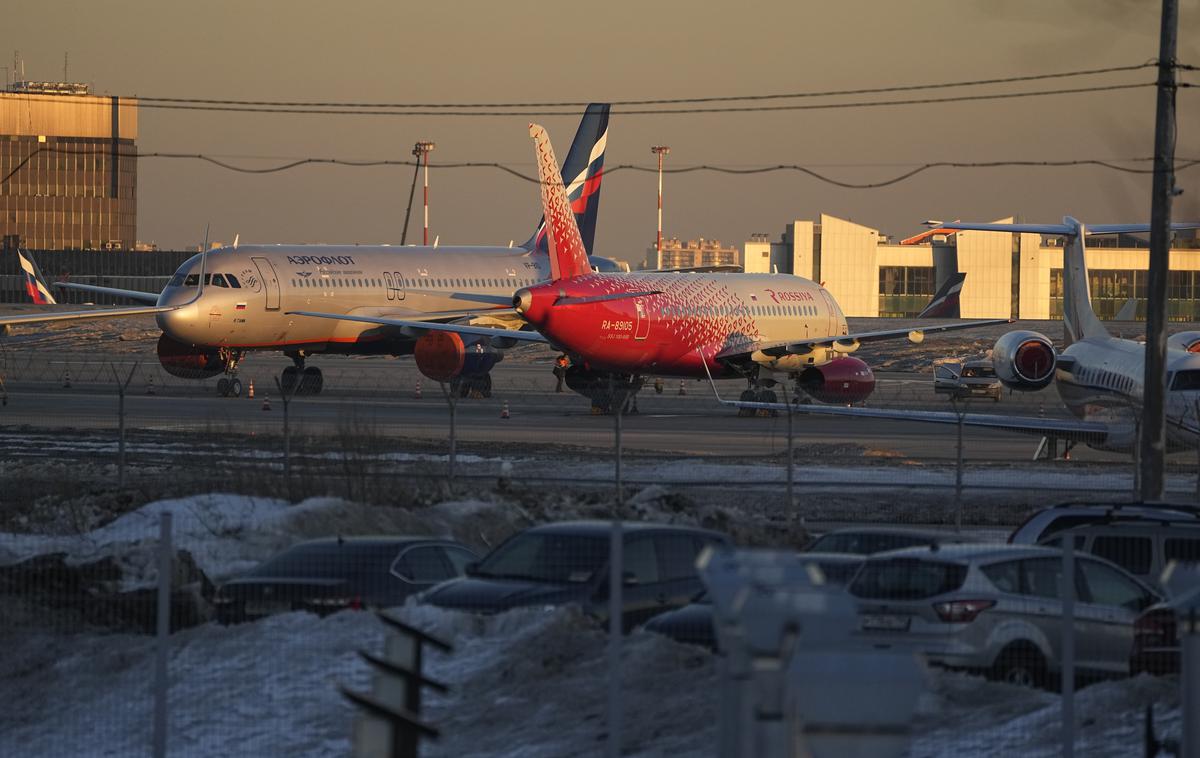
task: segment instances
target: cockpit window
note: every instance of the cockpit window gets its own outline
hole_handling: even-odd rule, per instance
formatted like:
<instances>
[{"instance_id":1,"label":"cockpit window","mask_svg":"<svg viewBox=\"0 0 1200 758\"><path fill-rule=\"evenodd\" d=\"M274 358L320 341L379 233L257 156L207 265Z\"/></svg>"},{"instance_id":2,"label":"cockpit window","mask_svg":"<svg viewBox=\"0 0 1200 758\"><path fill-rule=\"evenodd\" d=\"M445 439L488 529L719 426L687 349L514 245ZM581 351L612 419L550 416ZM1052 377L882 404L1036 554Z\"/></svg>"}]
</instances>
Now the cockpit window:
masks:
<instances>
[{"instance_id":1,"label":"cockpit window","mask_svg":"<svg viewBox=\"0 0 1200 758\"><path fill-rule=\"evenodd\" d=\"M232 274L225 274L226 279L228 280L229 284L232 288L240 288L241 286L236 277Z\"/></svg>"},{"instance_id":2,"label":"cockpit window","mask_svg":"<svg viewBox=\"0 0 1200 758\"><path fill-rule=\"evenodd\" d=\"M1173 391L1193 391L1200 390L1200 369L1195 370L1182 370L1175 372L1170 389Z\"/></svg>"},{"instance_id":3,"label":"cockpit window","mask_svg":"<svg viewBox=\"0 0 1200 758\"><path fill-rule=\"evenodd\" d=\"M194 287L198 285L199 281L199 274L188 274L185 279L184 286L190 287Z\"/></svg>"},{"instance_id":4,"label":"cockpit window","mask_svg":"<svg viewBox=\"0 0 1200 758\"><path fill-rule=\"evenodd\" d=\"M210 283L215 286L219 287L228 288L224 275L217 273L211 276ZM205 279L208 279L207 275Z\"/></svg>"}]
</instances>

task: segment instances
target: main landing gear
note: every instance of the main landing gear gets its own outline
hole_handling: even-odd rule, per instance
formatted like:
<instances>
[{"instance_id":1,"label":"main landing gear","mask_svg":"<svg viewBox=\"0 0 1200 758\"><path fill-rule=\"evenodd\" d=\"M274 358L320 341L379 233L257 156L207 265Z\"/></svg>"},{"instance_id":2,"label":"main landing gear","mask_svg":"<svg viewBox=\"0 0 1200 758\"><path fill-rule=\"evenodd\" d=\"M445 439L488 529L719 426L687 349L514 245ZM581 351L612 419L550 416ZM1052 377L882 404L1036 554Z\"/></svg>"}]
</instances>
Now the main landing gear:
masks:
<instances>
[{"instance_id":1,"label":"main landing gear","mask_svg":"<svg viewBox=\"0 0 1200 758\"><path fill-rule=\"evenodd\" d=\"M311 395L320 394L323 388L323 375L320 369L316 367L304 367L305 357L302 353L289 354L295 365L284 369L281 374L280 381L282 392L286 395Z\"/></svg>"},{"instance_id":2,"label":"main landing gear","mask_svg":"<svg viewBox=\"0 0 1200 758\"><path fill-rule=\"evenodd\" d=\"M739 400L743 402L776 403L780 402L777 394L773 388L778 383L772 379L760 380L756 378L747 377L748 387L739 395ZM778 410L739 407L737 415L741 417L771 417L778 416Z\"/></svg>"},{"instance_id":3,"label":"main landing gear","mask_svg":"<svg viewBox=\"0 0 1200 758\"><path fill-rule=\"evenodd\" d=\"M467 377L456 377L450 381L451 392L462 398L481 399L490 398L492 394L492 379L489 372L479 376Z\"/></svg>"}]
</instances>

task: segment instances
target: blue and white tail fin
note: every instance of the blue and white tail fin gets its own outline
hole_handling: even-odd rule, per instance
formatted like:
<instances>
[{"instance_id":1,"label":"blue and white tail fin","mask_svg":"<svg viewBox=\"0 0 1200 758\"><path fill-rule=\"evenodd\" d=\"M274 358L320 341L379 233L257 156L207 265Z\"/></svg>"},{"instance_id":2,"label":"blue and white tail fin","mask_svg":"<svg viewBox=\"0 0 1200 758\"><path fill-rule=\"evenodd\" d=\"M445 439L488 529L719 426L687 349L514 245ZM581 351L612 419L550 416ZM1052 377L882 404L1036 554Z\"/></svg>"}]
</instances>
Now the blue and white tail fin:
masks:
<instances>
[{"instance_id":1,"label":"blue and white tail fin","mask_svg":"<svg viewBox=\"0 0 1200 758\"><path fill-rule=\"evenodd\" d=\"M561 170L561 179L566 188L566 193L587 254L592 255L597 220L607 136L610 105L602 103L592 103L586 109ZM544 253L549 252L544 215L537 225L534 235L523 245L528 249Z\"/></svg>"},{"instance_id":2,"label":"blue and white tail fin","mask_svg":"<svg viewBox=\"0 0 1200 758\"><path fill-rule=\"evenodd\" d=\"M549 137L542 126L530 123L529 132L535 144L550 266L551 280L571 279L591 273L587 253L558 169L558 164Z\"/></svg>"},{"instance_id":3,"label":"blue and white tail fin","mask_svg":"<svg viewBox=\"0 0 1200 758\"><path fill-rule=\"evenodd\" d=\"M966 277L965 273L957 272L950 276L934 295L929 303L918 316L918 318L939 318L956 319L961 317L960 301L962 288Z\"/></svg>"},{"instance_id":4,"label":"blue and white tail fin","mask_svg":"<svg viewBox=\"0 0 1200 758\"><path fill-rule=\"evenodd\" d=\"M25 279L25 285L26 291L33 303L43 305L53 305L58 303L51 293L47 283L39 268L33 258L28 252L17 248L19 263Z\"/></svg>"}]
</instances>

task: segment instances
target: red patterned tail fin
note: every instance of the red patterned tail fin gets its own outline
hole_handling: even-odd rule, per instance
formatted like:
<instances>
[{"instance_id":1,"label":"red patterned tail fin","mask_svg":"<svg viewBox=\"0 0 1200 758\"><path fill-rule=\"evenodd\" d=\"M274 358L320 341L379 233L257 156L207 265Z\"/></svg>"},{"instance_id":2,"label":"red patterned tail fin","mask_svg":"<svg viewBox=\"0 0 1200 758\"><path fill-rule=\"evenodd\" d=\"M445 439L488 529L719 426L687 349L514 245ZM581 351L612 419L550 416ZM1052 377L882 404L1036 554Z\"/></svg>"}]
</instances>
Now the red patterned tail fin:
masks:
<instances>
[{"instance_id":1,"label":"red patterned tail fin","mask_svg":"<svg viewBox=\"0 0 1200 758\"><path fill-rule=\"evenodd\" d=\"M587 255L571 206L568 200L556 159L549 137L540 125L530 124L530 136L534 140L540 181L544 217L546 222L552 280L569 279L591 273Z\"/></svg>"}]
</instances>

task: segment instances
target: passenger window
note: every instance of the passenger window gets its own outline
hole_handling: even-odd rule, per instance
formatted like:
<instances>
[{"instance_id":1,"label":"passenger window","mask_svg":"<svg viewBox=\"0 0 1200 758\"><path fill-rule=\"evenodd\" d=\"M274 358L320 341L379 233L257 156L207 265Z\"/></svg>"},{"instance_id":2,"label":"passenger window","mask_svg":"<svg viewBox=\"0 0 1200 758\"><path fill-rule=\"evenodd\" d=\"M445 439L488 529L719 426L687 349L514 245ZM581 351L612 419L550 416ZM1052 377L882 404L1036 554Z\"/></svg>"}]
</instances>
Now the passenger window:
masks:
<instances>
[{"instance_id":1,"label":"passenger window","mask_svg":"<svg viewBox=\"0 0 1200 758\"><path fill-rule=\"evenodd\" d=\"M1045 598L1060 599L1061 560L1054 558L1039 558L1022 561L1023 575L1021 589L1023 594Z\"/></svg>"},{"instance_id":2,"label":"passenger window","mask_svg":"<svg viewBox=\"0 0 1200 758\"><path fill-rule=\"evenodd\" d=\"M1183 563L1193 563L1200 562L1200 539L1174 538L1167 538L1164 544L1164 558L1167 562L1176 561Z\"/></svg>"},{"instance_id":3,"label":"passenger window","mask_svg":"<svg viewBox=\"0 0 1200 758\"><path fill-rule=\"evenodd\" d=\"M1133 574L1143 576L1150 573L1152 558L1152 541L1148 537L1097 536L1093 542L1091 553L1115 563Z\"/></svg>"},{"instance_id":4,"label":"passenger window","mask_svg":"<svg viewBox=\"0 0 1200 758\"><path fill-rule=\"evenodd\" d=\"M419 583L439 582L454 577L454 573L438 548L430 546L415 548L407 551L396 563L393 570L412 582Z\"/></svg>"},{"instance_id":5,"label":"passenger window","mask_svg":"<svg viewBox=\"0 0 1200 758\"><path fill-rule=\"evenodd\" d=\"M1019 594L1021 590L1020 583L1020 564L1016 560L982 567L982 572L996 587L1000 592Z\"/></svg>"},{"instance_id":6,"label":"passenger window","mask_svg":"<svg viewBox=\"0 0 1200 758\"><path fill-rule=\"evenodd\" d=\"M666 581L678 579L689 579L697 577L695 563L699 548L698 541L687 535L660 535L655 538L661 569L662 579Z\"/></svg>"},{"instance_id":7,"label":"passenger window","mask_svg":"<svg viewBox=\"0 0 1200 758\"><path fill-rule=\"evenodd\" d=\"M638 584L651 584L659 581L658 561L654 543L651 539L642 538L628 542L624 547L623 571L634 576Z\"/></svg>"},{"instance_id":8,"label":"passenger window","mask_svg":"<svg viewBox=\"0 0 1200 758\"><path fill-rule=\"evenodd\" d=\"M1083 560L1081 564L1082 572L1085 579L1090 601L1095 604L1125 608L1134 611L1139 611L1147 605L1149 596L1139 586L1110 567L1091 560Z\"/></svg>"}]
</instances>

